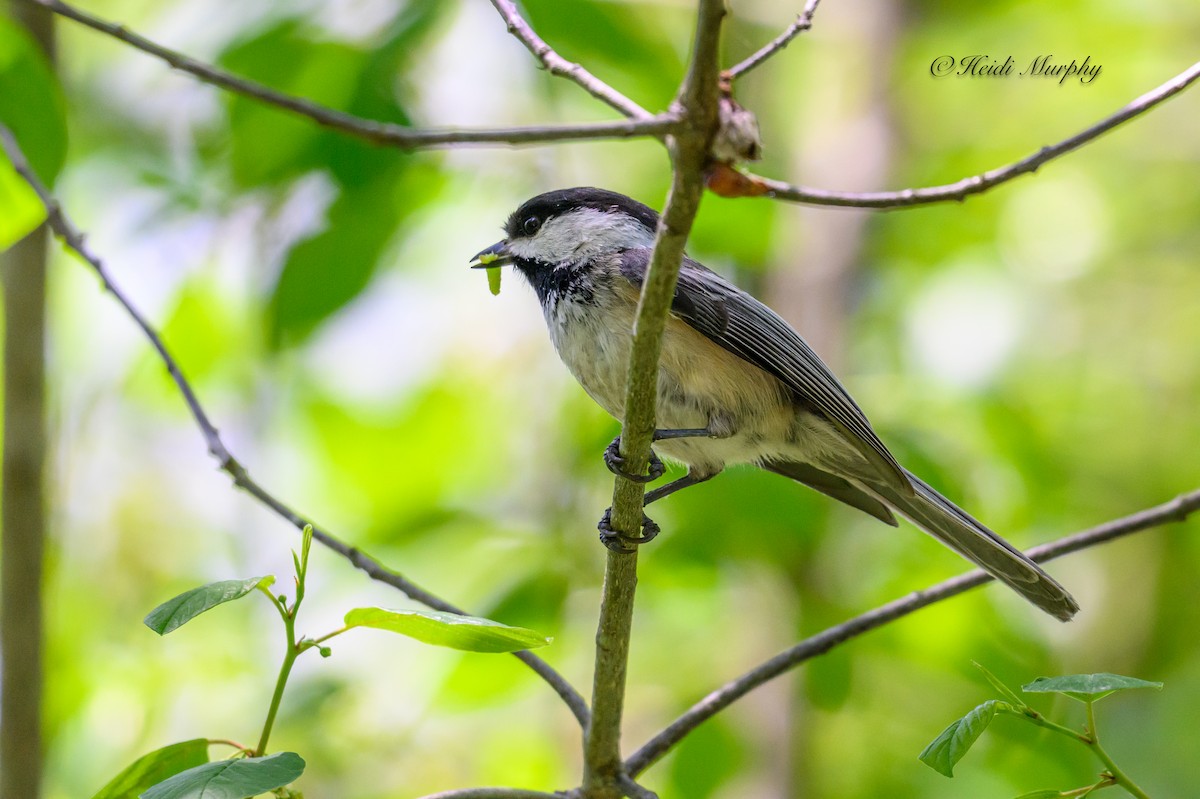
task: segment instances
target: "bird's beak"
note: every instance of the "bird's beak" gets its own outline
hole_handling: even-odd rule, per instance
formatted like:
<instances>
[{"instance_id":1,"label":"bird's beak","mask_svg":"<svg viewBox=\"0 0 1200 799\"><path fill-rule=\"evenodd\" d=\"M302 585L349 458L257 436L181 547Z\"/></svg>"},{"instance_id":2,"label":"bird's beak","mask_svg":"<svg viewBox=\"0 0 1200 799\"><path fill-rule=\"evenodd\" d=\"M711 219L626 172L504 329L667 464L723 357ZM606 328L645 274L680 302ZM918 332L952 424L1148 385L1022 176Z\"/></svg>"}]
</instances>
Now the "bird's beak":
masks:
<instances>
[{"instance_id":1,"label":"bird's beak","mask_svg":"<svg viewBox=\"0 0 1200 799\"><path fill-rule=\"evenodd\" d=\"M508 240L502 240L476 254L471 260L471 269L488 268L506 265L512 262L512 258L507 248Z\"/></svg>"}]
</instances>

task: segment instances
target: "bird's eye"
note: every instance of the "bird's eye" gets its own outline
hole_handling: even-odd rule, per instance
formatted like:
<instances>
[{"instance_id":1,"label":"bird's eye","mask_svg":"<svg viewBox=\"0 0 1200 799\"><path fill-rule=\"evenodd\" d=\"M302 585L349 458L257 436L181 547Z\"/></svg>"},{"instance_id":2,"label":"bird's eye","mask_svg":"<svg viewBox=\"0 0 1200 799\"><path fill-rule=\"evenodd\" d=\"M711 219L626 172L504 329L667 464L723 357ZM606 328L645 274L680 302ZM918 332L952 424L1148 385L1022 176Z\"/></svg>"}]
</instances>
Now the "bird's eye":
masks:
<instances>
[{"instance_id":1,"label":"bird's eye","mask_svg":"<svg viewBox=\"0 0 1200 799\"><path fill-rule=\"evenodd\" d=\"M523 221L522 228L524 233L529 236L532 236L537 233L542 223L541 219L535 216L530 216Z\"/></svg>"}]
</instances>

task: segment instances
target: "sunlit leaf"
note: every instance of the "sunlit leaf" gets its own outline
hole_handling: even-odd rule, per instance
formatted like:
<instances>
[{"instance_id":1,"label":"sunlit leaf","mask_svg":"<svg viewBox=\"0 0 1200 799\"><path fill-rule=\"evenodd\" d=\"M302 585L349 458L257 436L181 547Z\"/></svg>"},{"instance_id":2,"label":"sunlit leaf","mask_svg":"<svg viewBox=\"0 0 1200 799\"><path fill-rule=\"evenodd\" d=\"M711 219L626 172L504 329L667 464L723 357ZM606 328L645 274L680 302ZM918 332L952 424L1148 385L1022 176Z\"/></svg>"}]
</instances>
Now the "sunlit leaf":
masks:
<instances>
[{"instance_id":1,"label":"sunlit leaf","mask_svg":"<svg viewBox=\"0 0 1200 799\"><path fill-rule=\"evenodd\" d=\"M164 635L174 630L213 607L241 598L261 586L265 587L274 583L275 578L271 575L245 579L218 581L189 590L161 604L149 613L143 621L145 625L159 634Z\"/></svg>"},{"instance_id":2,"label":"sunlit leaf","mask_svg":"<svg viewBox=\"0 0 1200 799\"><path fill-rule=\"evenodd\" d=\"M58 81L38 46L21 27L6 17L0 16L0 120L13 134L34 171L45 184L52 185L65 159L67 140L64 105ZM44 208L32 190L16 173L6 157L0 154L0 250L6 249L34 229L45 217Z\"/></svg>"},{"instance_id":3,"label":"sunlit leaf","mask_svg":"<svg viewBox=\"0 0 1200 799\"><path fill-rule=\"evenodd\" d=\"M919 759L931 768L948 777L953 777L953 767L967 752L999 712L1013 712L1014 708L1007 703L996 700L989 700L975 708L963 717L952 723L932 742L919 754Z\"/></svg>"},{"instance_id":4,"label":"sunlit leaf","mask_svg":"<svg viewBox=\"0 0 1200 799\"><path fill-rule=\"evenodd\" d=\"M180 773L154 786L140 795L140 799L247 799L289 784L301 776L306 764L300 756L290 751L264 757L228 760L202 765Z\"/></svg>"},{"instance_id":5,"label":"sunlit leaf","mask_svg":"<svg viewBox=\"0 0 1200 799\"><path fill-rule=\"evenodd\" d=\"M1162 689L1164 683L1147 681L1109 673L1096 673L1061 676L1057 677L1040 677L1021 688L1025 693L1060 693L1081 702L1095 702L1117 691L1148 688L1158 690Z\"/></svg>"},{"instance_id":6,"label":"sunlit leaf","mask_svg":"<svg viewBox=\"0 0 1200 799\"><path fill-rule=\"evenodd\" d=\"M346 614L344 623L349 627L367 627L399 633L429 644L467 651L489 653L504 653L536 648L547 645L552 640L530 629L509 626L487 619L434 611L406 610L402 611L379 608L357 608Z\"/></svg>"},{"instance_id":7,"label":"sunlit leaf","mask_svg":"<svg viewBox=\"0 0 1200 799\"><path fill-rule=\"evenodd\" d=\"M172 744L149 753L139 758L123 770L95 795L92 799L133 799L147 789L185 770L208 762L208 741L202 738Z\"/></svg>"},{"instance_id":8,"label":"sunlit leaf","mask_svg":"<svg viewBox=\"0 0 1200 799\"><path fill-rule=\"evenodd\" d=\"M0 215L0 251L5 250L34 230L46 217L44 207L34 192L12 167L10 162L0 152L0 208L4 208L4 213Z\"/></svg>"}]
</instances>

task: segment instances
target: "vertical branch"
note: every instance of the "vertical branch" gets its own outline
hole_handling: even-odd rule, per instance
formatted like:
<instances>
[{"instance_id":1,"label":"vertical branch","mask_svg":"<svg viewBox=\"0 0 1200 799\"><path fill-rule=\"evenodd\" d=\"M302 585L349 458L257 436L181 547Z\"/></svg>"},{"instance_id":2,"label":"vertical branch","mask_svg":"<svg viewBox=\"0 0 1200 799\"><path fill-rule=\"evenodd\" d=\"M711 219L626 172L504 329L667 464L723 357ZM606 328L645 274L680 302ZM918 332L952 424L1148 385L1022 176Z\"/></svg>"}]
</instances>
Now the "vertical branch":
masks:
<instances>
[{"instance_id":1,"label":"vertical branch","mask_svg":"<svg viewBox=\"0 0 1200 799\"><path fill-rule=\"evenodd\" d=\"M4 415L2 480L2 557L0 561L0 657L3 663L0 706L0 799L35 799L39 794L41 755L42 640L43 636L42 584L44 552L44 472L45 450L44 371L45 280L47 241L46 228L41 226L10 250L3 262L4 326Z\"/></svg>"},{"instance_id":2,"label":"vertical branch","mask_svg":"<svg viewBox=\"0 0 1200 799\"><path fill-rule=\"evenodd\" d=\"M41 714L43 679L43 613L42 592L45 532L45 290L48 232L44 224L9 250L3 259L4 338L2 495L0 505L0 660L3 664L0 691L0 799L37 799L41 794L42 741ZM36 39L49 59L54 55L53 17L42 9L16 7L11 11Z\"/></svg>"},{"instance_id":3,"label":"vertical branch","mask_svg":"<svg viewBox=\"0 0 1200 799\"><path fill-rule=\"evenodd\" d=\"M635 473L644 471L648 464L652 434L655 428L658 364L666 318L671 305L684 248L704 190L704 171L709 159L709 147L717 125L719 32L724 10L723 0L701 0L691 63L674 105L683 117L682 127L668 142L673 170L672 185L657 233L653 255L639 304L629 370L620 455ZM585 739L584 795L592 799L606 799L623 796L620 734L636 579L637 554L608 552L596 644L592 715ZM614 530L636 536L642 525L643 485L620 477L616 478L611 521Z\"/></svg>"}]
</instances>

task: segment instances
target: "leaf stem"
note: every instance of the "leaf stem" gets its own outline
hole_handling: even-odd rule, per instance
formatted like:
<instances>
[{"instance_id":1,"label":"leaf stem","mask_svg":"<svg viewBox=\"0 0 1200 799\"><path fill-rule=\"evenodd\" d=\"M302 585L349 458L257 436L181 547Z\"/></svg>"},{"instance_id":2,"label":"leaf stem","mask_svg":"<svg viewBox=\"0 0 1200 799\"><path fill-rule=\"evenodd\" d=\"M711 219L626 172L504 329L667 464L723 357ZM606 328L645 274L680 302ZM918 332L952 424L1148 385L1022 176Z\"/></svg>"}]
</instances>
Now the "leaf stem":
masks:
<instances>
[{"instance_id":1,"label":"leaf stem","mask_svg":"<svg viewBox=\"0 0 1200 799\"><path fill-rule=\"evenodd\" d=\"M1082 799L1087 796L1096 791L1116 784L1110 774L1105 776L1099 781L1091 785L1072 790L1061 792L1061 797L1078 797Z\"/></svg>"},{"instance_id":2,"label":"leaf stem","mask_svg":"<svg viewBox=\"0 0 1200 799\"><path fill-rule=\"evenodd\" d=\"M293 552L296 591L294 603L288 608L285 601L268 593L276 603L283 617L287 642L287 647L277 680L262 732L255 754L260 757L266 755L266 748L291 671L298 656L317 643L306 640L296 642L295 625L298 610L304 598L309 555L313 536L313 527L306 524L303 530L301 551L298 556Z\"/></svg>"},{"instance_id":3,"label":"leaf stem","mask_svg":"<svg viewBox=\"0 0 1200 799\"><path fill-rule=\"evenodd\" d=\"M1089 746L1094 742L1092 738L1077 731L1049 720L1033 710L1022 711L1018 709L1014 714L1036 725L1061 734Z\"/></svg>"},{"instance_id":4,"label":"leaf stem","mask_svg":"<svg viewBox=\"0 0 1200 799\"><path fill-rule=\"evenodd\" d=\"M348 625L326 634L317 638L308 640L306 643L310 646L308 647L316 646L326 641L351 629Z\"/></svg>"},{"instance_id":5,"label":"leaf stem","mask_svg":"<svg viewBox=\"0 0 1200 799\"><path fill-rule=\"evenodd\" d=\"M271 592L270 587L259 584L256 588L265 595L280 614L281 618L286 623L288 616L288 610L284 601Z\"/></svg>"},{"instance_id":6,"label":"leaf stem","mask_svg":"<svg viewBox=\"0 0 1200 799\"><path fill-rule=\"evenodd\" d=\"M1101 745L1096 725L1093 701L1086 701L1087 725L1090 739L1089 746L1106 767L1114 783L1122 787L1137 799L1149 799L1149 796L1120 769L1107 752Z\"/></svg>"},{"instance_id":7,"label":"leaf stem","mask_svg":"<svg viewBox=\"0 0 1200 799\"><path fill-rule=\"evenodd\" d=\"M255 750L255 754L260 757L265 755L268 742L291 670L301 650L297 646L295 640L295 616L290 612L285 618L285 622L288 645L280 671L277 678L272 698L259 742Z\"/></svg>"}]
</instances>

